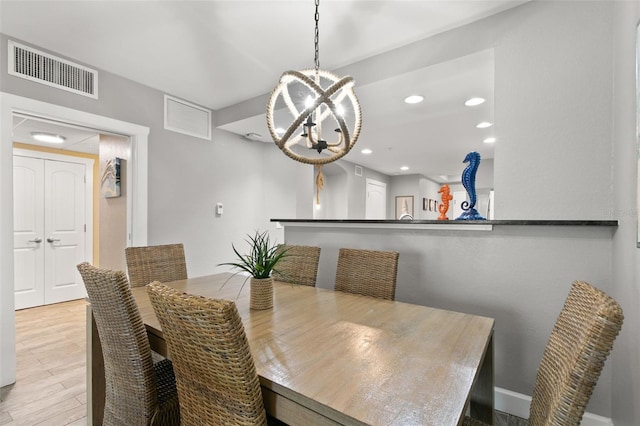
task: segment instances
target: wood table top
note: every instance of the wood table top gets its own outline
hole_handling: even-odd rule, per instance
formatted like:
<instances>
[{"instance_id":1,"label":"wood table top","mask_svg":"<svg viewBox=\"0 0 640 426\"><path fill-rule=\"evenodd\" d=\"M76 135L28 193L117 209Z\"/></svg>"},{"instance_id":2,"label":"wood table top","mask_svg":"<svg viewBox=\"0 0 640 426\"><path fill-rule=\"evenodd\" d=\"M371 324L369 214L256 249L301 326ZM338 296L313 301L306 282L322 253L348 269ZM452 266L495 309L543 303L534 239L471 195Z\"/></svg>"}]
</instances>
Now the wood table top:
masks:
<instances>
[{"instance_id":1,"label":"wood table top","mask_svg":"<svg viewBox=\"0 0 640 426\"><path fill-rule=\"evenodd\" d=\"M217 274L167 283L188 293L214 298L234 300L241 316L262 386L342 424L456 426L464 415L472 385L476 379L493 331L494 320L490 318L317 288L274 282L274 305L271 310L249 310L249 281L240 289L246 277ZM161 338L162 334L144 287L132 289L144 321L150 333Z\"/></svg>"}]
</instances>

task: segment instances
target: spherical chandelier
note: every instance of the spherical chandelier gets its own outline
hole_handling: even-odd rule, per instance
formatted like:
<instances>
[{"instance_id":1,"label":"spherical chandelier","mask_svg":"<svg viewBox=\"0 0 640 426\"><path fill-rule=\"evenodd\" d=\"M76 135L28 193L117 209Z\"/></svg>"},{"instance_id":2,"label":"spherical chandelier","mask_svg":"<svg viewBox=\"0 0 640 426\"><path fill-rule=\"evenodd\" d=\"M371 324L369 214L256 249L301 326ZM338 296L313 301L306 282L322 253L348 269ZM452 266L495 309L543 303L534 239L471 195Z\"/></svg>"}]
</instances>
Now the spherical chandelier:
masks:
<instances>
[{"instance_id":1,"label":"spherical chandelier","mask_svg":"<svg viewBox=\"0 0 640 426\"><path fill-rule=\"evenodd\" d=\"M355 80L349 76L341 78L330 72L320 69L319 58L319 0L315 0L315 68L284 72L269 98L266 114L268 128L275 143L286 155L295 160L307 164L320 165L332 162L346 155L356 143L361 129L361 109L353 89ZM293 120L286 128L277 126L275 122L283 123L287 111L289 121L293 116ZM326 137L333 134L333 138Z\"/></svg>"}]
</instances>

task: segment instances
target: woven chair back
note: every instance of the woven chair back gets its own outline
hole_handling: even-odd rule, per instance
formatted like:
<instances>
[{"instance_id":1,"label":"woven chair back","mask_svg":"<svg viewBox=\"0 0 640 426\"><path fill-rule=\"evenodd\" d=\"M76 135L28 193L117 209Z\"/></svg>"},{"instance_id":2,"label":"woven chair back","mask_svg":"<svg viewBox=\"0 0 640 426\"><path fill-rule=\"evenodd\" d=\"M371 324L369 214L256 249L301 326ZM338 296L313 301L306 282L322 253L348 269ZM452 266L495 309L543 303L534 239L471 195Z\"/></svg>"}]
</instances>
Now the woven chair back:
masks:
<instances>
[{"instance_id":1,"label":"woven chair back","mask_svg":"<svg viewBox=\"0 0 640 426\"><path fill-rule=\"evenodd\" d=\"M219 300L186 294L155 281L147 287L151 303L161 325L175 369L182 425L267 425L260 384L241 319L233 301Z\"/></svg>"},{"instance_id":2,"label":"woven chair back","mask_svg":"<svg viewBox=\"0 0 640 426\"><path fill-rule=\"evenodd\" d=\"M150 348L145 328L124 272L97 268L85 262L77 266L85 284L103 351L106 388L104 419L104 425L150 425L157 403L157 391Z\"/></svg>"},{"instance_id":3,"label":"woven chair back","mask_svg":"<svg viewBox=\"0 0 640 426\"><path fill-rule=\"evenodd\" d=\"M292 283L300 285L315 286L316 282L321 247L312 246L290 245L280 245L279 250L286 252L282 259L281 259L273 273L273 278L278 281Z\"/></svg>"},{"instance_id":4,"label":"woven chair back","mask_svg":"<svg viewBox=\"0 0 640 426\"><path fill-rule=\"evenodd\" d=\"M623 313L619 304L605 293L584 282L575 281L554 326L538 370L531 403L529 422L529 426L556 425L579 425L606 359L621 328L623 320Z\"/></svg>"},{"instance_id":5,"label":"woven chair back","mask_svg":"<svg viewBox=\"0 0 640 426\"><path fill-rule=\"evenodd\" d=\"M395 294L399 253L390 251L381 251L340 248L339 253L335 284L336 290L391 300L395 300Z\"/></svg>"},{"instance_id":6,"label":"woven chair back","mask_svg":"<svg viewBox=\"0 0 640 426\"><path fill-rule=\"evenodd\" d=\"M129 247L125 249L126 260L130 282L132 287L136 287L145 286L153 281L168 282L178 280L187 279L187 271L183 244L175 244L137 247Z\"/></svg>"}]
</instances>

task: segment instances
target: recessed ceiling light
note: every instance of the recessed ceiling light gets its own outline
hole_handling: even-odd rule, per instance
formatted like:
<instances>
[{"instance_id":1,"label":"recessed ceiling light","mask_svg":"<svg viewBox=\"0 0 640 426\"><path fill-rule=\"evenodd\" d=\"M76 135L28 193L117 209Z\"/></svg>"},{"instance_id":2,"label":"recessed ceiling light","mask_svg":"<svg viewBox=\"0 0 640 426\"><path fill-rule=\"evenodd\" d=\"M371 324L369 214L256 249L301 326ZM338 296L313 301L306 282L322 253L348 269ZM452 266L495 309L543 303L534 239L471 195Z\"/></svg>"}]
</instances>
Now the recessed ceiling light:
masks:
<instances>
[{"instance_id":1,"label":"recessed ceiling light","mask_svg":"<svg viewBox=\"0 0 640 426\"><path fill-rule=\"evenodd\" d=\"M32 132L31 135L33 139L43 142L51 143L55 143L57 144L62 143L67 139L64 137L56 134L41 132Z\"/></svg>"},{"instance_id":2,"label":"recessed ceiling light","mask_svg":"<svg viewBox=\"0 0 640 426\"><path fill-rule=\"evenodd\" d=\"M424 99L424 97L420 95L410 95L404 99L404 102L410 104L414 104L422 102Z\"/></svg>"},{"instance_id":3,"label":"recessed ceiling light","mask_svg":"<svg viewBox=\"0 0 640 426\"><path fill-rule=\"evenodd\" d=\"M284 134L285 133L285 129L280 127L279 127L275 129L275 132L280 135Z\"/></svg>"},{"instance_id":4,"label":"recessed ceiling light","mask_svg":"<svg viewBox=\"0 0 640 426\"><path fill-rule=\"evenodd\" d=\"M487 128L492 126L494 124L489 122L484 121L486 122L481 122L476 125L476 128Z\"/></svg>"},{"instance_id":5,"label":"recessed ceiling light","mask_svg":"<svg viewBox=\"0 0 640 426\"><path fill-rule=\"evenodd\" d=\"M372 150L367 148L363 149L361 151L362 154L371 154L372 152Z\"/></svg>"},{"instance_id":6,"label":"recessed ceiling light","mask_svg":"<svg viewBox=\"0 0 640 426\"><path fill-rule=\"evenodd\" d=\"M483 140L483 142L487 144L494 143L496 142L496 138L494 137L490 137Z\"/></svg>"},{"instance_id":7,"label":"recessed ceiling light","mask_svg":"<svg viewBox=\"0 0 640 426\"><path fill-rule=\"evenodd\" d=\"M485 102L485 98L475 97L473 98L471 98L466 101L465 100L465 105L468 106L476 106L481 104Z\"/></svg>"},{"instance_id":8,"label":"recessed ceiling light","mask_svg":"<svg viewBox=\"0 0 640 426\"><path fill-rule=\"evenodd\" d=\"M409 170L409 167L407 166L403 166L399 168L401 169L399 170L405 171Z\"/></svg>"}]
</instances>

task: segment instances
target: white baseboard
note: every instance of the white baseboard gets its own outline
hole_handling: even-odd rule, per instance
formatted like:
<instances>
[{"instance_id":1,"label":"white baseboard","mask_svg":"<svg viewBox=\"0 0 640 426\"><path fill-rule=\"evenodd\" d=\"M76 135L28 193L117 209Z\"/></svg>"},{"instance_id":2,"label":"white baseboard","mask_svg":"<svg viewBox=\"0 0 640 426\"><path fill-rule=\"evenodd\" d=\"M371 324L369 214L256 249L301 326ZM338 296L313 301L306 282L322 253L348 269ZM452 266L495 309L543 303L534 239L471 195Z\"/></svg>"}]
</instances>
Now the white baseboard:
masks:
<instances>
[{"instance_id":1,"label":"white baseboard","mask_svg":"<svg viewBox=\"0 0 640 426\"><path fill-rule=\"evenodd\" d=\"M518 393L497 387L495 387L494 394L495 401L494 402L496 410L527 419L529 415L529 408L531 401L531 397L530 396ZM612 419L589 413L585 413L580 426L614 426Z\"/></svg>"},{"instance_id":2,"label":"white baseboard","mask_svg":"<svg viewBox=\"0 0 640 426\"><path fill-rule=\"evenodd\" d=\"M526 395L514 392L503 388L495 387L494 390L494 405L496 410L527 419L529 416L529 409L531 401L531 397Z\"/></svg>"}]
</instances>

